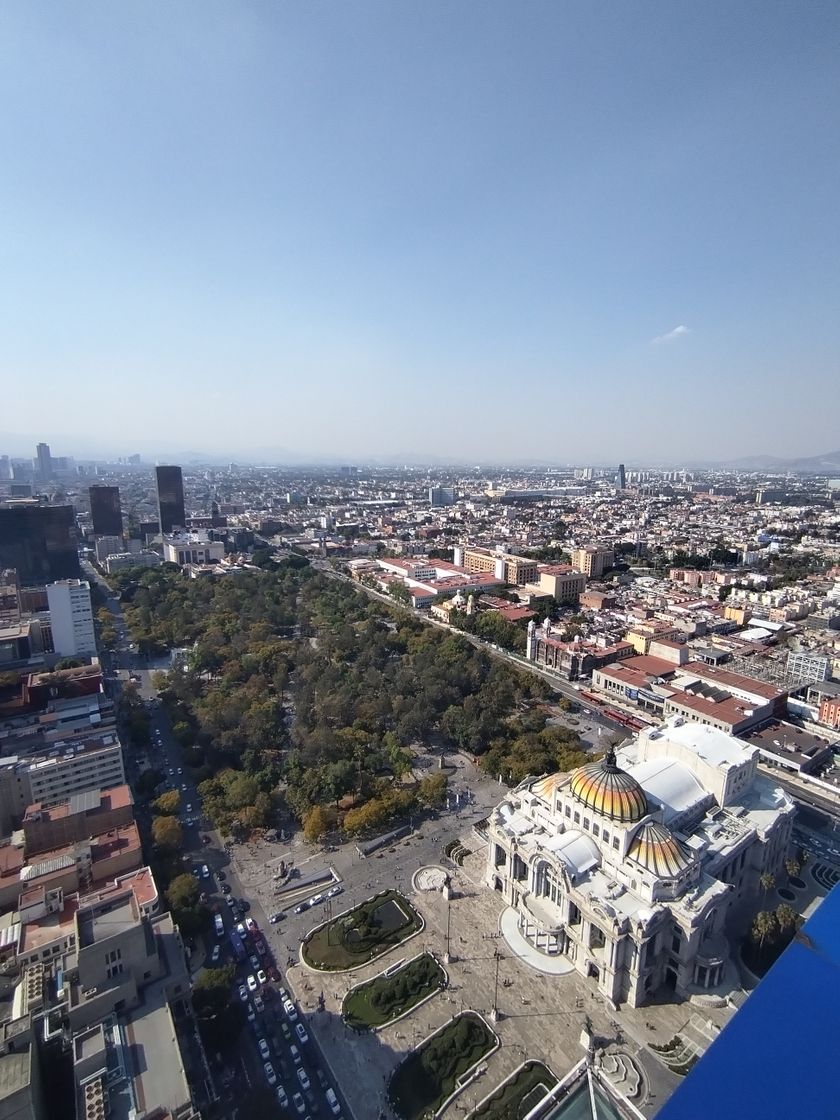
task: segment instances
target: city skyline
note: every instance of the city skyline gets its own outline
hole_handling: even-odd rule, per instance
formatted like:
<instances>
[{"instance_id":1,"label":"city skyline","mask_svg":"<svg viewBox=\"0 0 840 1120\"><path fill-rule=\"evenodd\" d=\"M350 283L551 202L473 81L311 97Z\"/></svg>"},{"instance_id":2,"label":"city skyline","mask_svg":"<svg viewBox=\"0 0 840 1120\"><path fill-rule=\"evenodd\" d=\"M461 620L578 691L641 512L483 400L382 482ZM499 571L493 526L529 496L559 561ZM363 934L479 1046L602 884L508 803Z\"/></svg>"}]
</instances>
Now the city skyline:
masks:
<instances>
[{"instance_id":1,"label":"city skyline","mask_svg":"<svg viewBox=\"0 0 840 1120\"><path fill-rule=\"evenodd\" d=\"M297 6L82 4L77 19L38 1L6 7L0 87L12 109L0 123L0 137L12 157L0 184L0 229L6 266L0 279L5 452L19 439L165 456L223 448L232 456L399 460L401 448L428 459L539 462L730 460L753 454L805 456L830 452L837 443L831 411L813 405L831 398L838 373L836 152L829 143L839 83L833 51L840 15L832 5L741 4L613 6L472 4ZM39 433L27 415L33 385L39 387Z\"/></svg>"}]
</instances>

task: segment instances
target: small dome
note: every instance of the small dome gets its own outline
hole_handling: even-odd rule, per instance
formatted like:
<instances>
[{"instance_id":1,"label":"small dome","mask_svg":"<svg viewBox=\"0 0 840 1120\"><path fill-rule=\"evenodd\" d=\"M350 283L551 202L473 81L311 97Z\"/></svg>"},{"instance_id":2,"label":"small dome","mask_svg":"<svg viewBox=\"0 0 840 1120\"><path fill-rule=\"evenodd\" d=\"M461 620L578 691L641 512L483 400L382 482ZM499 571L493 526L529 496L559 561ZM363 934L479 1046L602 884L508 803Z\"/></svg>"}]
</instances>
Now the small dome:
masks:
<instances>
[{"instance_id":1,"label":"small dome","mask_svg":"<svg viewBox=\"0 0 840 1120\"><path fill-rule=\"evenodd\" d=\"M649 821L641 826L628 851L628 857L659 878L673 878L678 876L690 866L691 858L683 846L675 838L666 827L656 822Z\"/></svg>"},{"instance_id":2,"label":"small dome","mask_svg":"<svg viewBox=\"0 0 840 1120\"><path fill-rule=\"evenodd\" d=\"M601 815L622 823L631 823L644 817L648 811L644 790L632 776L617 766L615 752L611 749L602 761L583 766L573 773L570 785L571 792L583 805Z\"/></svg>"}]
</instances>

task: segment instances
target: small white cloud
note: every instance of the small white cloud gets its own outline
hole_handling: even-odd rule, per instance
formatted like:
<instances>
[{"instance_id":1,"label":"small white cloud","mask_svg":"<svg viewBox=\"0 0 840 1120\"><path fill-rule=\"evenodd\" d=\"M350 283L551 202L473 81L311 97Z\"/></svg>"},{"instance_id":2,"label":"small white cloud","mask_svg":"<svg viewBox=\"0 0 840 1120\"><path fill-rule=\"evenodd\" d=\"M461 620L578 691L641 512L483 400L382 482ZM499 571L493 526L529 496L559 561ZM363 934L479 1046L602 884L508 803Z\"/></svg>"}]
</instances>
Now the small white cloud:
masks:
<instances>
[{"instance_id":1,"label":"small white cloud","mask_svg":"<svg viewBox=\"0 0 840 1120\"><path fill-rule=\"evenodd\" d=\"M651 345L658 345L676 340L690 333L690 328L682 324L677 326L670 331L662 335L654 337L651 341Z\"/></svg>"}]
</instances>

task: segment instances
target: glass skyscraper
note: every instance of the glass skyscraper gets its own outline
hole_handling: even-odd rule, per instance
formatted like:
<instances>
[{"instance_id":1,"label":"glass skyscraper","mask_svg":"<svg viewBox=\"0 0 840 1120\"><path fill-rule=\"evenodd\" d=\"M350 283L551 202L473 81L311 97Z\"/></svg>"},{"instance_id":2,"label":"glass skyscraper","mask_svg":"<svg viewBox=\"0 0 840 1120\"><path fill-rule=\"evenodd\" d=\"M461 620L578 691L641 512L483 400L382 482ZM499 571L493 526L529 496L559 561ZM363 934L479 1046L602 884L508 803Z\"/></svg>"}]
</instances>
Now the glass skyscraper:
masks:
<instances>
[{"instance_id":1,"label":"glass skyscraper","mask_svg":"<svg viewBox=\"0 0 840 1120\"><path fill-rule=\"evenodd\" d=\"M73 508L68 505L49 505L26 501L0 505L0 569L16 569L20 586L40 585L80 576L77 533Z\"/></svg>"},{"instance_id":2,"label":"glass skyscraper","mask_svg":"<svg viewBox=\"0 0 840 1120\"><path fill-rule=\"evenodd\" d=\"M89 488L90 507L94 536L119 536L123 533L119 488L115 486L96 485Z\"/></svg>"},{"instance_id":3,"label":"glass skyscraper","mask_svg":"<svg viewBox=\"0 0 840 1120\"><path fill-rule=\"evenodd\" d=\"M180 466L165 465L156 467L156 475L160 529L160 533L170 533L175 525L184 529L186 523L182 471Z\"/></svg>"}]
</instances>

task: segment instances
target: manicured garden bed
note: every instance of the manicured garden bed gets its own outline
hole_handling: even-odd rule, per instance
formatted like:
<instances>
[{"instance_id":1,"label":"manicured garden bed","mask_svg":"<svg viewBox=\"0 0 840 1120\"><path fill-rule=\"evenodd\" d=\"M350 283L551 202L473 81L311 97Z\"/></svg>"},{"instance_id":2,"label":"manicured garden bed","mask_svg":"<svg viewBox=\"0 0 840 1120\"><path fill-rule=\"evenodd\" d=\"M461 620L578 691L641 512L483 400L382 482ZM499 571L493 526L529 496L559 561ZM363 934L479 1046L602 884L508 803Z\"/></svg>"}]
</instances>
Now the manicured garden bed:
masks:
<instances>
[{"instance_id":1,"label":"manicured garden bed","mask_svg":"<svg viewBox=\"0 0 840 1120\"><path fill-rule=\"evenodd\" d=\"M492 1096L471 1114L470 1120L521 1120L552 1089L558 1084L557 1079L543 1063L530 1060L514 1076L503 1083Z\"/></svg>"},{"instance_id":2,"label":"manicured garden bed","mask_svg":"<svg viewBox=\"0 0 840 1120\"><path fill-rule=\"evenodd\" d=\"M383 1026L403 1014L435 992L443 989L447 982L445 972L431 954L425 953L386 976L379 976L351 990L344 999L342 1014L348 1025L356 1029L364 1030Z\"/></svg>"},{"instance_id":3,"label":"manicured garden bed","mask_svg":"<svg viewBox=\"0 0 840 1120\"><path fill-rule=\"evenodd\" d=\"M481 1017L473 1012L467 1011L458 1016L404 1059L391 1076L388 1092L392 1105L402 1120L418 1120L428 1113L434 1113L455 1090L459 1079L495 1047L498 1039Z\"/></svg>"},{"instance_id":4,"label":"manicured garden bed","mask_svg":"<svg viewBox=\"0 0 840 1120\"><path fill-rule=\"evenodd\" d=\"M349 912L328 922L311 933L303 943L302 951L304 962L313 968L331 971L347 970L365 964L391 949L422 928L423 921L406 899L398 891L389 890L367 900Z\"/></svg>"}]
</instances>

